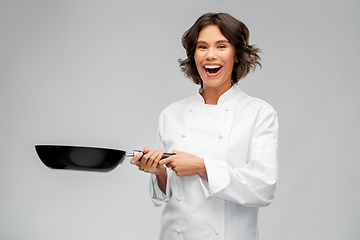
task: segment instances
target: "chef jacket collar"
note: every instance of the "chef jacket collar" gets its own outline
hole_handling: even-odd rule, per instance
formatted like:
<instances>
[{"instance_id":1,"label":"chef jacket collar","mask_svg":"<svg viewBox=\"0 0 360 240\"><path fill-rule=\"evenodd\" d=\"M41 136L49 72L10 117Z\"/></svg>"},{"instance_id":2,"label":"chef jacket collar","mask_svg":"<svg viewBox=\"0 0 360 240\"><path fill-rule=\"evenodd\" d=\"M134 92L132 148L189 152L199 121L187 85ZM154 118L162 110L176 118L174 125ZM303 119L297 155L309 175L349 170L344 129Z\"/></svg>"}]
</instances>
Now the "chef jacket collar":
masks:
<instances>
[{"instance_id":1,"label":"chef jacket collar","mask_svg":"<svg viewBox=\"0 0 360 240\"><path fill-rule=\"evenodd\" d=\"M217 105L222 105L227 104L232 100L234 99L235 95L236 94L242 91L241 90L237 85L236 85L234 85L219 97ZM203 90L203 88L201 87L196 97L198 102L205 104L205 101L201 94Z\"/></svg>"}]
</instances>

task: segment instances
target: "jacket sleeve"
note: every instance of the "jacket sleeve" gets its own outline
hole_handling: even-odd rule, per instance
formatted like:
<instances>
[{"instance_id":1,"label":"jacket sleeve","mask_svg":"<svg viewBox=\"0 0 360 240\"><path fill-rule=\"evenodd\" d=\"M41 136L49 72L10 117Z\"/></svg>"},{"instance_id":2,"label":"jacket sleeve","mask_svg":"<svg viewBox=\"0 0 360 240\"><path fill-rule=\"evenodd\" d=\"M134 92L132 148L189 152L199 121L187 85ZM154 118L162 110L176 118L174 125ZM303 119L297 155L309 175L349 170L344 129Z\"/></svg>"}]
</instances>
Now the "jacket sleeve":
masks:
<instances>
[{"instance_id":1,"label":"jacket sleeve","mask_svg":"<svg viewBox=\"0 0 360 240\"><path fill-rule=\"evenodd\" d=\"M270 106L264 111L260 112L256 120L249 145L248 161L242 168L233 168L228 165L226 161L205 158L204 161L207 173L208 179L199 178L206 196L214 196L237 203L244 206L253 207L261 207L269 205L273 201L276 186L278 171L278 121L276 113Z\"/></svg>"},{"instance_id":2,"label":"jacket sleeve","mask_svg":"<svg viewBox=\"0 0 360 240\"><path fill-rule=\"evenodd\" d=\"M167 172L166 194L163 193L160 189L158 185L156 175L154 174L150 174L149 179L149 185L150 195L153 202L156 207L160 206L169 201L171 195L170 190L170 185L169 181L171 173L173 172L166 168ZM159 125L157 135L157 139L156 148L165 150L166 148L165 144L164 143L161 138L162 122L161 114L159 121Z\"/></svg>"}]
</instances>

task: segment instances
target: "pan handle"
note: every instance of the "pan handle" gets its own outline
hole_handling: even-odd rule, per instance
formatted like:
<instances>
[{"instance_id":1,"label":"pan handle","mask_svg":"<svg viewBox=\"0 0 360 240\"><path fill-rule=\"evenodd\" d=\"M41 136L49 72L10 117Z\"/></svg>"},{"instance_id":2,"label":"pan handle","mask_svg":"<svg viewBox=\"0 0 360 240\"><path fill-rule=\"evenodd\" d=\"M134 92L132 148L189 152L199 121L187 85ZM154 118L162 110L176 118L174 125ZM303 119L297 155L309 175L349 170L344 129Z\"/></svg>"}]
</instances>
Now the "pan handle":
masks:
<instances>
[{"instance_id":1,"label":"pan handle","mask_svg":"<svg viewBox=\"0 0 360 240\"><path fill-rule=\"evenodd\" d=\"M127 152L126 157L133 157L140 152L143 152L140 150L134 150L133 153L128 153ZM164 153L161 159L163 159L169 157L176 154L172 153Z\"/></svg>"}]
</instances>

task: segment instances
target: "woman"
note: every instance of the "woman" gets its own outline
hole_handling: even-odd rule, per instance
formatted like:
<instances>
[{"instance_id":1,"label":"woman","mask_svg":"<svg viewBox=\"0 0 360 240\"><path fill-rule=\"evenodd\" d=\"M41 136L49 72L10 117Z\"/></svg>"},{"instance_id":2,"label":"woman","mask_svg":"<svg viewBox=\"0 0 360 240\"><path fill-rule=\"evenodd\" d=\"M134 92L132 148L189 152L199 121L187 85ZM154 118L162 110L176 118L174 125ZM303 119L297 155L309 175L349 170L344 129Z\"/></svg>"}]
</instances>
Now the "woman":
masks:
<instances>
[{"instance_id":1,"label":"woman","mask_svg":"<svg viewBox=\"0 0 360 240\"><path fill-rule=\"evenodd\" d=\"M150 150L146 148L132 159L131 163L139 167L141 171L151 173L150 189L153 202L157 206L166 203L163 213L160 239L168 240L179 239L201 240L208 239L258 239L257 216L259 207L267 206L273 199L277 180L278 160L277 148L278 130L277 115L271 106L262 100L248 96L237 86L237 82L260 64L259 49L249 45L249 32L246 25L226 13L213 14L209 13L200 17L183 36L182 43L187 53L187 59L179 61L182 71L201 87L198 94L170 105L160 114L158 134L158 150ZM164 151L170 151L176 155L161 160Z\"/></svg>"}]
</instances>

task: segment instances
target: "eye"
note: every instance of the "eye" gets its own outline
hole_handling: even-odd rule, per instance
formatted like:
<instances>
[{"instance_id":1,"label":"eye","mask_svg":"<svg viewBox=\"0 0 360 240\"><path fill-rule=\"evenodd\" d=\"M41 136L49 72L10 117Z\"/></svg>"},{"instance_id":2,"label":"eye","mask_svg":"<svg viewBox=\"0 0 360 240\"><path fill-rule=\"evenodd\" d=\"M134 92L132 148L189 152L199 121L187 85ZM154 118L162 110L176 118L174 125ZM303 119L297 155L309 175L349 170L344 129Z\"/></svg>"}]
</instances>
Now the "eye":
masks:
<instances>
[{"instance_id":1,"label":"eye","mask_svg":"<svg viewBox=\"0 0 360 240\"><path fill-rule=\"evenodd\" d=\"M198 47L196 48L200 49L204 49L208 48L204 45L198 45Z\"/></svg>"},{"instance_id":2,"label":"eye","mask_svg":"<svg viewBox=\"0 0 360 240\"><path fill-rule=\"evenodd\" d=\"M224 45L219 45L218 48L221 49L225 49L227 47Z\"/></svg>"}]
</instances>

